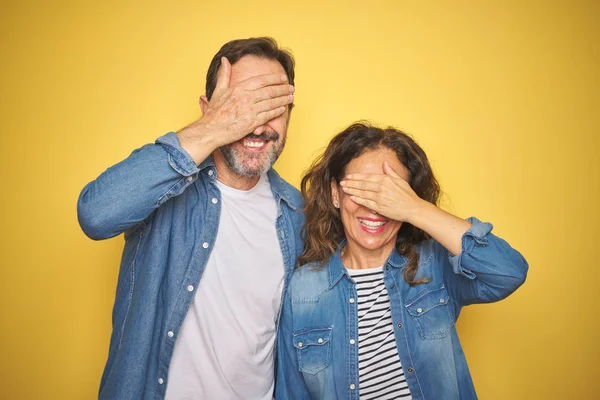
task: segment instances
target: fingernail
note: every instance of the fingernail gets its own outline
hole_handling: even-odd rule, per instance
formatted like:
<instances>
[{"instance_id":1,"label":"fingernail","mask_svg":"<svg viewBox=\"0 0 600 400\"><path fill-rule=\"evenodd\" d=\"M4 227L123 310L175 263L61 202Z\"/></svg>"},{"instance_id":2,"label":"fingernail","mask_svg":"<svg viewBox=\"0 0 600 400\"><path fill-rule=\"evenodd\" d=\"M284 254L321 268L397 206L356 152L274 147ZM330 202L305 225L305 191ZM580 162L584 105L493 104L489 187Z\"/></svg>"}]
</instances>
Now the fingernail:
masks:
<instances>
[{"instance_id":1,"label":"fingernail","mask_svg":"<svg viewBox=\"0 0 600 400\"><path fill-rule=\"evenodd\" d=\"M293 101L294 100L294 96L292 95L288 95L288 99L289 101Z\"/></svg>"},{"instance_id":2,"label":"fingernail","mask_svg":"<svg viewBox=\"0 0 600 400\"><path fill-rule=\"evenodd\" d=\"M352 174L348 175L347 174L346 179L352 179L352 175L350 175Z\"/></svg>"},{"instance_id":3,"label":"fingernail","mask_svg":"<svg viewBox=\"0 0 600 400\"><path fill-rule=\"evenodd\" d=\"M281 75L281 79L282 81L286 81L287 80L287 76L285 75Z\"/></svg>"},{"instance_id":4,"label":"fingernail","mask_svg":"<svg viewBox=\"0 0 600 400\"><path fill-rule=\"evenodd\" d=\"M295 90L294 86L290 85L289 88L290 92L293 93L295 92Z\"/></svg>"},{"instance_id":5,"label":"fingernail","mask_svg":"<svg viewBox=\"0 0 600 400\"><path fill-rule=\"evenodd\" d=\"M345 186L346 185L346 181L344 180L343 179L340 183L341 186Z\"/></svg>"}]
</instances>

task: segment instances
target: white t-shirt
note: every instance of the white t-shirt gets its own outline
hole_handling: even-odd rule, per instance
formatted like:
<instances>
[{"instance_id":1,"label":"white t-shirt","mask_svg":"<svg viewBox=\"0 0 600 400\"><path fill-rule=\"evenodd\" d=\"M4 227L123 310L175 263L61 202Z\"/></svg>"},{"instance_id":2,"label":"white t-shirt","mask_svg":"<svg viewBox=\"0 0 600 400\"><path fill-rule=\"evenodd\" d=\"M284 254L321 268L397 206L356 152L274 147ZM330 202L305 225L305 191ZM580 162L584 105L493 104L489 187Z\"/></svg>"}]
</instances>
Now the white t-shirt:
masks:
<instances>
[{"instance_id":1,"label":"white t-shirt","mask_svg":"<svg viewBox=\"0 0 600 400\"><path fill-rule=\"evenodd\" d=\"M222 195L220 221L214 246L201 279L195 298L187 314L176 342L168 376L166 400L199 399L257 399L272 400L274 381L274 359L273 354L276 331L276 320L280 305L284 274L284 266L276 230L277 205L273 197L267 175L263 175L255 187L247 191L240 191L218 183Z\"/></svg>"}]
</instances>

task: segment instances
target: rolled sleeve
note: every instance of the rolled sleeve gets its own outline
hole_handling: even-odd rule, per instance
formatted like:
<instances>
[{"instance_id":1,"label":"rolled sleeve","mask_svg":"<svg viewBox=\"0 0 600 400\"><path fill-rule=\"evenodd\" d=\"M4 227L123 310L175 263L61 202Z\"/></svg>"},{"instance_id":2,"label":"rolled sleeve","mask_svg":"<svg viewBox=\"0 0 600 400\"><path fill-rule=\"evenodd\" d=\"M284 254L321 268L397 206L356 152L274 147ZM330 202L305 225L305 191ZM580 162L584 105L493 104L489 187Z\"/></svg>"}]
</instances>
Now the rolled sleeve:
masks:
<instances>
[{"instance_id":1,"label":"rolled sleeve","mask_svg":"<svg viewBox=\"0 0 600 400\"><path fill-rule=\"evenodd\" d=\"M168 161L171 167L180 174L187 177L192 175L198 172L198 168L191 156L181 147L178 136L174 132L170 132L156 139L156 144L161 145L168 154Z\"/></svg>"},{"instance_id":2,"label":"rolled sleeve","mask_svg":"<svg viewBox=\"0 0 600 400\"><path fill-rule=\"evenodd\" d=\"M445 274L446 283L450 292L462 305L477 303L486 303L498 301L508 296L524 283L528 269L528 264L524 257L504 240L496 236L491 232L493 228L492 224L480 221L474 217L467 219L473 226L462 236L462 252L454 257L447 252L447 261L451 267L453 273Z\"/></svg>"},{"instance_id":3,"label":"rolled sleeve","mask_svg":"<svg viewBox=\"0 0 600 400\"><path fill-rule=\"evenodd\" d=\"M476 246L488 247L488 234L493 230L493 225L487 222L482 222L473 216L467 219L472 225L470 229L462 236L462 248L461 253L455 256L449 254L449 260L453 268L454 273L465 276L469 279L475 279L476 277L475 273L467 267L465 266L469 262L463 262L463 259L470 256Z\"/></svg>"}]
</instances>

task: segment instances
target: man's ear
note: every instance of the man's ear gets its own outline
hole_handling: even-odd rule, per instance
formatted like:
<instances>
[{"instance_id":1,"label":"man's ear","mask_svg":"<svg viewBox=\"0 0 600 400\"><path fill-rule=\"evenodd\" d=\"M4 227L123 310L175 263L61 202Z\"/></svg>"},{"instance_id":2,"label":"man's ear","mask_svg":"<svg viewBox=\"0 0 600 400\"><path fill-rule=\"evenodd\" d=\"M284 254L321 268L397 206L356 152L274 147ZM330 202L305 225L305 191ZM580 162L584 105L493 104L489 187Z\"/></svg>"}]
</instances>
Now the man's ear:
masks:
<instances>
[{"instance_id":1,"label":"man's ear","mask_svg":"<svg viewBox=\"0 0 600 400\"><path fill-rule=\"evenodd\" d=\"M209 101L205 95L203 95L199 98L199 102L202 113L204 115L208 106L208 103Z\"/></svg>"}]
</instances>

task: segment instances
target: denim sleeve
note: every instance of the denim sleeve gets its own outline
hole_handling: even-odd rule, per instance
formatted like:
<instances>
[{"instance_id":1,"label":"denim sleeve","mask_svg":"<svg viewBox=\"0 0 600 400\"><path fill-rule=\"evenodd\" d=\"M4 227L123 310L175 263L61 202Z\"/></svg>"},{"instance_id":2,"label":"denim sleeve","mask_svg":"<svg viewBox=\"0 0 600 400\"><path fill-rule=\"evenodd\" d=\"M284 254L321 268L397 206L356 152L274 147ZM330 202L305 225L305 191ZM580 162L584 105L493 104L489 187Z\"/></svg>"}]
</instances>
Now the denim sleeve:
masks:
<instances>
[{"instance_id":1,"label":"denim sleeve","mask_svg":"<svg viewBox=\"0 0 600 400\"><path fill-rule=\"evenodd\" d=\"M465 305L477 303L488 303L502 300L508 296L524 283L528 269L528 263L521 254L510 246L507 242L491 233L493 226L489 223L484 223L475 218L468 218L473 226L462 236L462 252L454 257L444 248L440 244L437 258L443 262L444 281L450 295L461 305Z\"/></svg>"},{"instance_id":2,"label":"denim sleeve","mask_svg":"<svg viewBox=\"0 0 600 400\"><path fill-rule=\"evenodd\" d=\"M277 366L275 386L275 400L302 400L310 398L308 391L299 368L296 349L293 345L293 327L292 306L289 292L285 295L280 324L278 333L277 346Z\"/></svg>"},{"instance_id":3,"label":"denim sleeve","mask_svg":"<svg viewBox=\"0 0 600 400\"><path fill-rule=\"evenodd\" d=\"M175 133L171 132L159 138L154 144L146 145L136 150L124 160L106 170L96 179L85 186L79 197L77 207L79 223L86 235L95 240L106 239L117 235L149 217L153 211L170 198L180 194L195 181L198 175L198 168L193 160L181 146Z\"/></svg>"}]
</instances>

